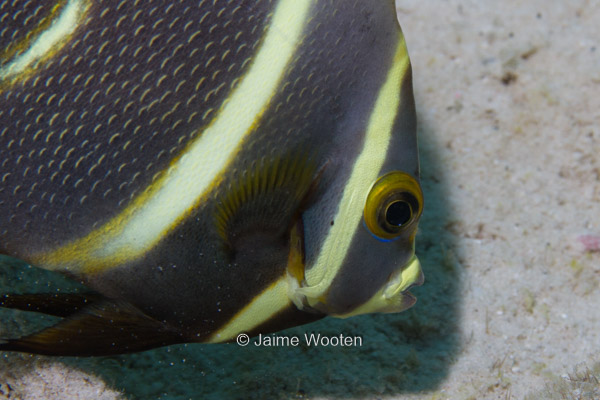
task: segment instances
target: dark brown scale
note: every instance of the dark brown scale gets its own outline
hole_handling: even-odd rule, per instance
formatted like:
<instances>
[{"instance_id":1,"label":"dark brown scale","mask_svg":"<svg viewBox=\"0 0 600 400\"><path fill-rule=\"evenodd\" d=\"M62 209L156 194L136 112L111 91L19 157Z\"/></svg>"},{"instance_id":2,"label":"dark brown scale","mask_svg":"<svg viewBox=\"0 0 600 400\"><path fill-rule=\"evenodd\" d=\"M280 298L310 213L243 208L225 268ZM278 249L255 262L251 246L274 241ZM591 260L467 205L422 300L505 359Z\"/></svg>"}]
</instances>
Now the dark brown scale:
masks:
<instances>
[{"instance_id":1,"label":"dark brown scale","mask_svg":"<svg viewBox=\"0 0 600 400\"><path fill-rule=\"evenodd\" d=\"M6 253L18 252L22 237L35 238L40 250L47 249L90 231L120 212L140 190L148 185L211 120L231 89L229 83L243 75L259 43L271 8L270 1L222 1L223 7L215 10L212 2L154 1L143 7L136 6L136 2L105 0L93 4L83 25L78 28L70 43L38 72L25 81L3 89L0 116L0 225L0 250ZM50 226L55 234L39 231L39 226Z\"/></svg>"}]
</instances>

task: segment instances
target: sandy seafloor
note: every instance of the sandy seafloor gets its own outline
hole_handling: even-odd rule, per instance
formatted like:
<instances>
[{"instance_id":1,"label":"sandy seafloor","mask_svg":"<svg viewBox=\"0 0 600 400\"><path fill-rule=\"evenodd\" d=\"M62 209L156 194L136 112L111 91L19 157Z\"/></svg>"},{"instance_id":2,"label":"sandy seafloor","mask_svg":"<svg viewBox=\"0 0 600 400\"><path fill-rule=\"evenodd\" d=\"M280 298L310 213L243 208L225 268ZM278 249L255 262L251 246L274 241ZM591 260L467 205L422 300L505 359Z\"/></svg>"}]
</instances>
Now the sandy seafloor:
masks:
<instances>
[{"instance_id":1,"label":"sandy seafloor","mask_svg":"<svg viewBox=\"0 0 600 400\"><path fill-rule=\"evenodd\" d=\"M426 285L412 291L420 298L413 310L397 315L362 316L346 320L330 319L283 333L288 336L314 332L325 334L363 335L362 347L240 347L236 345L179 345L133 355L90 359L52 358L6 353L0 356L0 399L524 399L600 399L600 350L600 60L600 0L398 0L398 13L412 57L426 206L416 247L426 273ZM0 328L4 333L24 323L25 315L4 311ZM0 284L14 286L14 279L2 274Z\"/></svg>"}]
</instances>

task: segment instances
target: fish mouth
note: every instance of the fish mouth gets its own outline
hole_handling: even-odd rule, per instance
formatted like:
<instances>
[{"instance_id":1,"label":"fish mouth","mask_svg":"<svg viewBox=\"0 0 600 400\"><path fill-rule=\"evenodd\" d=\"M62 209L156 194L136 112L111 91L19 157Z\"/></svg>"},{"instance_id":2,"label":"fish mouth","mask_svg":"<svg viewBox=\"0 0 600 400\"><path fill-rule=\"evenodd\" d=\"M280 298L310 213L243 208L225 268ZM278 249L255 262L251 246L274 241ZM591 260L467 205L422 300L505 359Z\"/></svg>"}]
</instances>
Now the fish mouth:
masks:
<instances>
[{"instance_id":1,"label":"fish mouth","mask_svg":"<svg viewBox=\"0 0 600 400\"><path fill-rule=\"evenodd\" d=\"M424 283L424 277L420 263L417 257L413 255L409 262L400 269L392 273L386 284L365 303L350 312L342 314L333 314L334 317L342 318L369 313L395 313L403 311L413 306L416 302L416 298L409 290Z\"/></svg>"},{"instance_id":2,"label":"fish mouth","mask_svg":"<svg viewBox=\"0 0 600 400\"><path fill-rule=\"evenodd\" d=\"M424 283L424 275L422 271L420 263L417 257L414 255L406 267L393 273L384 288L382 295L387 301L398 304L400 309L391 311L392 312L398 312L403 311L413 306L416 302L416 298L410 291L413 287L420 286Z\"/></svg>"}]
</instances>

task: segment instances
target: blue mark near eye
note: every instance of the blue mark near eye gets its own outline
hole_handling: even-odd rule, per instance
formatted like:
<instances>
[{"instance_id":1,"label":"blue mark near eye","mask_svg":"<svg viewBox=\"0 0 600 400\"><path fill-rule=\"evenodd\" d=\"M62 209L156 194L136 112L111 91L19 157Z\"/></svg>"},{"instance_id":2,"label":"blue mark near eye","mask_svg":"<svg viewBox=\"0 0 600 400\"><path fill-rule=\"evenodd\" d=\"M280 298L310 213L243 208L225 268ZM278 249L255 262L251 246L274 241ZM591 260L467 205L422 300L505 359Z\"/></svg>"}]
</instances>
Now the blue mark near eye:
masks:
<instances>
[{"instance_id":1,"label":"blue mark near eye","mask_svg":"<svg viewBox=\"0 0 600 400\"><path fill-rule=\"evenodd\" d=\"M362 223L364 227L371 235L371 236L379 241L384 242L384 243L396 241L398 238L399 240L399 236L389 239L382 238L376 235L368 228L364 219L363 217Z\"/></svg>"}]
</instances>

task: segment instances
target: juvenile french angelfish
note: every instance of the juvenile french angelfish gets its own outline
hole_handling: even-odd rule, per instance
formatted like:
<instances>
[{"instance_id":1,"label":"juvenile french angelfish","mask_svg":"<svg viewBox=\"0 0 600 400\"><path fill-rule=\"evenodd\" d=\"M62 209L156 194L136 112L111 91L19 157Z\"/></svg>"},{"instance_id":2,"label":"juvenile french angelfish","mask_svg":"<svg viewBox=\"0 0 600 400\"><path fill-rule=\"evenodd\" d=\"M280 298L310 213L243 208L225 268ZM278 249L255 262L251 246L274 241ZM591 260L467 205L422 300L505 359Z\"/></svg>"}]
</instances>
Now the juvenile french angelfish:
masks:
<instances>
[{"instance_id":1,"label":"juvenile french angelfish","mask_svg":"<svg viewBox=\"0 0 600 400\"><path fill-rule=\"evenodd\" d=\"M327 315L342 317L374 312L400 312L416 303L408 290L424 280L414 249L414 238L424 202L420 186L411 67L393 0L234 0L196 1L62 0L0 3L0 253L44 269L61 272L86 285L90 292L7 294L0 298L3 307L47 313L64 318L55 325L22 338L1 340L0 350L56 355L104 355L139 351L176 343L232 341L240 331L254 336L310 322Z\"/></svg>"}]
</instances>

